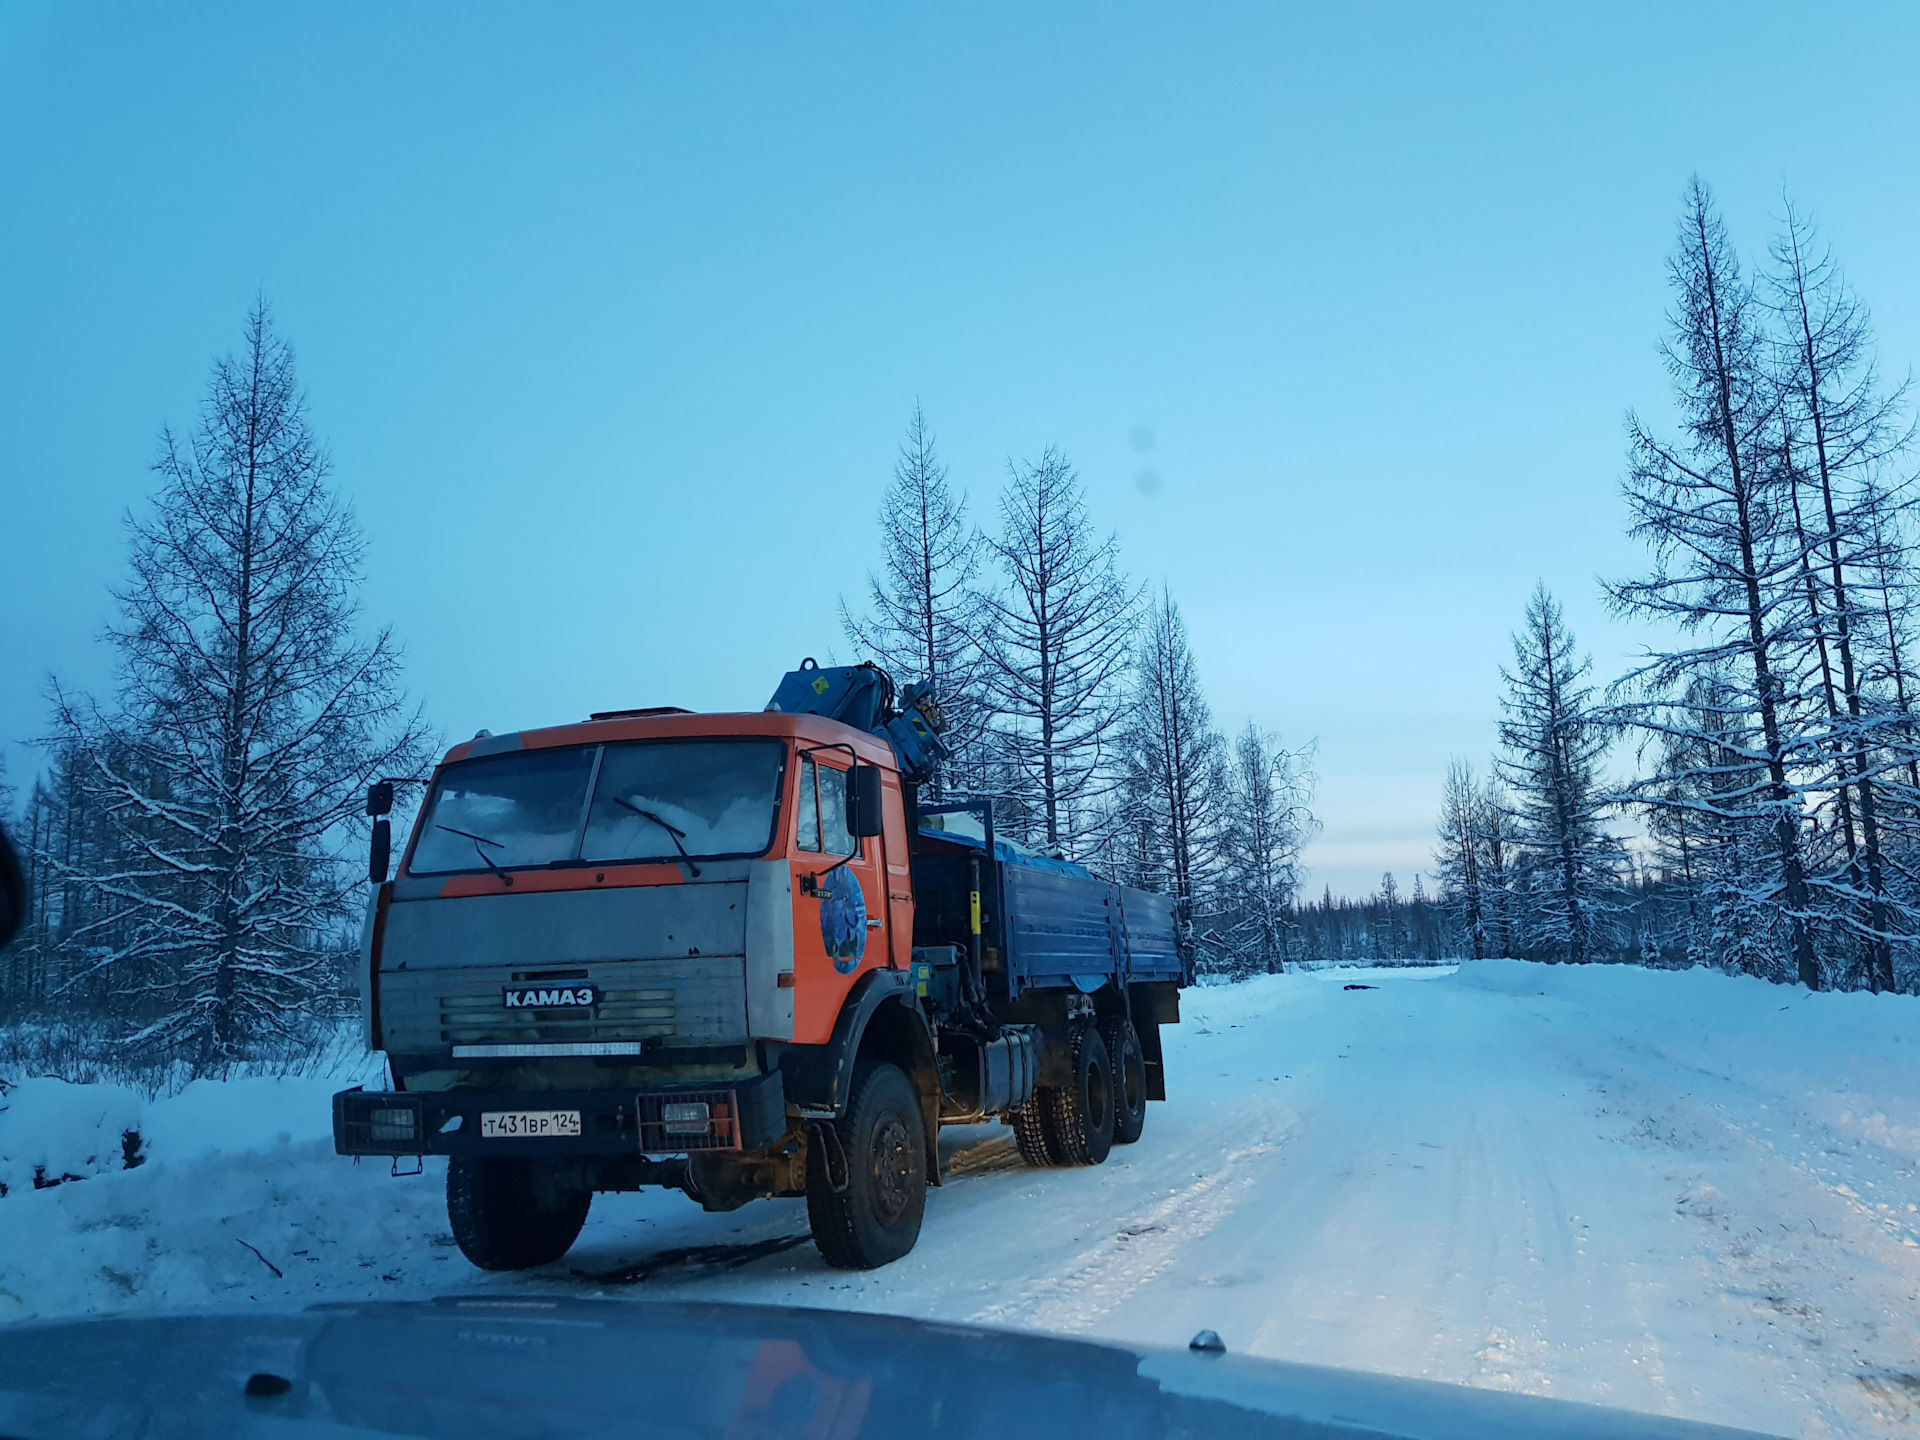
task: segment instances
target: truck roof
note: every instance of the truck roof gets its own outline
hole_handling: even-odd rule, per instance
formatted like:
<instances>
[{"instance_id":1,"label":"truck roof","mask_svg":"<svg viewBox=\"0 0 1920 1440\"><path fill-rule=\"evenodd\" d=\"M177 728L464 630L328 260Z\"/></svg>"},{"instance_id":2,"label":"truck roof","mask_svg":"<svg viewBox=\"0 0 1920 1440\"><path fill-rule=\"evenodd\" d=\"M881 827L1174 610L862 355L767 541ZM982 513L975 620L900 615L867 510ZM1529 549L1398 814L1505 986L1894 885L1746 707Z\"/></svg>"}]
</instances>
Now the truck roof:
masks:
<instances>
[{"instance_id":1,"label":"truck roof","mask_svg":"<svg viewBox=\"0 0 1920 1440\"><path fill-rule=\"evenodd\" d=\"M818 715L763 712L664 712L621 714L570 724L480 736L452 747L443 757L441 765L511 751L645 739L741 737L793 738L816 745L849 745L861 761L891 770L898 768L891 746L880 736Z\"/></svg>"}]
</instances>

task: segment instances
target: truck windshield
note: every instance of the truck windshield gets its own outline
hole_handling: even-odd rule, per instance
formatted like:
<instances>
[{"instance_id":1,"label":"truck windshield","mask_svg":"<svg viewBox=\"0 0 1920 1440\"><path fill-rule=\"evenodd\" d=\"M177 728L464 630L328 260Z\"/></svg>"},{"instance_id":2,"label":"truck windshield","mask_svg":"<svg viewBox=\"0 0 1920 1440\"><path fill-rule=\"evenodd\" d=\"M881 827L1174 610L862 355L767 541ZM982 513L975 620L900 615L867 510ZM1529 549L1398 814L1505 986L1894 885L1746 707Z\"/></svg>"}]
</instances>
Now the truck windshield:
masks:
<instances>
[{"instance_id":1,"label":"truck windshield","mask_svg":"<svg viewBox=\"0 0 1920 1440\"><path fill-rule=\"evenodd\" d=\"M772 840L784 746L776 741L667 741L606 745L580 853L583 860L596 861L676 857L682 846L687 856L701 858L762 853Z\"/></svg>"},{"instance_id":2,"label":"truck windshield","mask_svg":"<svg viewBox=\"0 0 1920 1440\"><path fill-rule=\"evenodd\" d=\"M425 807L408 873L420 875L558 864L756 855L772 842L785 749L778 740L687 740L634 742L518 752L458 763L444 768Z\"/></svg>"}]
</instances>

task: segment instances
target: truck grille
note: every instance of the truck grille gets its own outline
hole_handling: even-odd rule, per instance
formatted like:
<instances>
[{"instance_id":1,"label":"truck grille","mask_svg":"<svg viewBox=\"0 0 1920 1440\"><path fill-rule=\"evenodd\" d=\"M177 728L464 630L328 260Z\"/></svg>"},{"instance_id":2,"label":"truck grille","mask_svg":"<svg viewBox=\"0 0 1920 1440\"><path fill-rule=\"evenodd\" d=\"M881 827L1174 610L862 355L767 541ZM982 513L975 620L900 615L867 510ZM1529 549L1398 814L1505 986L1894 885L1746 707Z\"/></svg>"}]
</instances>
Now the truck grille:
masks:
<instances>
[{"instance_id":1,"label":"truck grille","mask_svg":"<svg viewBox=\"0 0 1920 1440\"><path fill-rule=\"evenodd\" d=\"M383 972L378 984L383 1048L404 1056L507 1057L545 1054L636 1055L655 1044L680 1045L743 1041L747 1034L744 960L737 956L692 956L677 960L590 961L576 968L575 980L588 982L599 991L600 1003L592 1008L506 1008L502 990L526 983L518 967L440 967Z\"/></svg>"},{"instance_id":2,"label":"truck grille","mask_svg":"<svg viewBox=\"0 0 1920 1440\"><path fill-rule=\"evenodd\" d=\"M499 993L442 995L439 1000L440 1042L450 1045L542 1043L645 1039L675 1034L676 992L672 987L605 991L600 1005L590 1011L575 1009L536 1009L504 1010Z\"/></svg>"}]
</instances>

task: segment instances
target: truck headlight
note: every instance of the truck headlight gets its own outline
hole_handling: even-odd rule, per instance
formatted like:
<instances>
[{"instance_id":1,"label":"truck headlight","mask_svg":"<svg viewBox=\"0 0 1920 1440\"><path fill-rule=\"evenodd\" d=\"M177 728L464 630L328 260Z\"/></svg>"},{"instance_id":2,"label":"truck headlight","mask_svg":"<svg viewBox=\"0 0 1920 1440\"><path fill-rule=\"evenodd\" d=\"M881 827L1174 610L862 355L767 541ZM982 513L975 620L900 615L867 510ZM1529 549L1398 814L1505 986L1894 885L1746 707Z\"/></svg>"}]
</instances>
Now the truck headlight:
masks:
<instances>
[{"instance_id":1,"label":"truck headlight","mask_svg":"<svg viewBox=\"0 0 1920 1440\"><path fill-rule=\"evenodd\" d=\"M378 1108L370 1110L368 1118L371 1128L371 1138L376 1141L410 1141L416 1136L415 1113L411 1108Z\"/></svg>"},{"instance_id":2,"label":"truck headlight","mask_svg":"<svg viewBox=\"0 0 1920 1440\"><path fill-rule=\"evenodd\" d=\"M662 1118L666 1133L672 1135L705 1135L709 1130L710 1108L707 1102L669 1102L662 1105Z\"/></svg>"}]
</instances>

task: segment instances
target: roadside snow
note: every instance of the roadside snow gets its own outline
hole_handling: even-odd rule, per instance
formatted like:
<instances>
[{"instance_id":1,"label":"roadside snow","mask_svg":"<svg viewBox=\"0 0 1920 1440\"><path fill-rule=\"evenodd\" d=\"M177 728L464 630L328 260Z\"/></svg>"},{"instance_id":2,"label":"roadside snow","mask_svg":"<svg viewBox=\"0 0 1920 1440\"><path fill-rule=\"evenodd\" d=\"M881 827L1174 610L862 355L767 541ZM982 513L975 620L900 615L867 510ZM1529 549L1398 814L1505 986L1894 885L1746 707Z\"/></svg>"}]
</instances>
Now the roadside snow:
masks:
<instances>
[{"instance_id":1,"label":"roadside snow","mask_svg":"<svg viewBox=\"0 0 1920 1440\"><path fill-rule=\"evenodd\" d=\"M913 1255L871 1275L828 1272L805 1241L804 1204L785 1200L709 1216L675 1193L599 1198L583 1238L564 1263L524 1276L484 1276L466 1266L445 1231L441 1164L407 1179L330 1154L327 1081L247 1081L194 1087L139 1114L149 1163L44 1190L13 1186L0 1205L0 1318L251 1300L262 1303L471 1290L689 1296L869 1309L1167 1344L1212 1327L1238 1352L1545 1394L1791 1434L1915 1435L1920 1413L1920 1000L1815 994L1707 973L1484 962L1451 970L1322 971L1186 992L1184 1024L1166 1031L1172 1101L1152 1107L1144 1140L1094 1170L1026 1170L1000 1126L949 1131L942 1139L948 1183L930 1196L926 1229ZM52 1154L55 1106L102 1117L58 1162L98 1154L123 1102L66 1093L14 1089L0 1118L0 1157Z\"/></svg>"},{"instance_id":2,"label":"roadside snow","mask_svg":"<svg viewBox=\"0 0 1920 1440\"><path fill-rule=\"evenodd\" d=\"M53 1078L28 1078L0 1095L0 1194L10 1194L69 1177L82 1178L125 1168L125 1135L138 1129L141 1100L133 1091L112 1085L77 1085Z\"/></svg>"}]
</instances>

